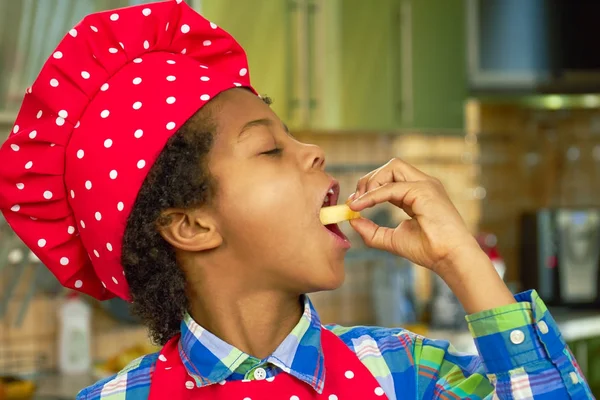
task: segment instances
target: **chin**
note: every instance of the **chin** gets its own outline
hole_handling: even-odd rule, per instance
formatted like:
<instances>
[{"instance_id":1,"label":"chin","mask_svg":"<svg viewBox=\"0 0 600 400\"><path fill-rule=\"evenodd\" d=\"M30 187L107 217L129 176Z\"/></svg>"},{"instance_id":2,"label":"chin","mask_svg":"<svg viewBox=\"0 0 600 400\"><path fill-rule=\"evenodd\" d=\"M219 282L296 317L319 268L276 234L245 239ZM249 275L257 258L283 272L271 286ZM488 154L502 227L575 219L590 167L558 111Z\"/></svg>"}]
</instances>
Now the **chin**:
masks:
<instances>
[{"instance_id":1,"label":"chin","mask_svg":"<svg viewBox=\"0 0 600 400\"><path fill-rule=\"evenodd\" d=\"M335 290L339 288L343 285L345 278L345 270L342 265L338 268L333 268L326 271L328 273L322 273L315 276L310 280L311 288L305 292L307 293L323 291L330 291Z\"/></svg>"}]
</instances>

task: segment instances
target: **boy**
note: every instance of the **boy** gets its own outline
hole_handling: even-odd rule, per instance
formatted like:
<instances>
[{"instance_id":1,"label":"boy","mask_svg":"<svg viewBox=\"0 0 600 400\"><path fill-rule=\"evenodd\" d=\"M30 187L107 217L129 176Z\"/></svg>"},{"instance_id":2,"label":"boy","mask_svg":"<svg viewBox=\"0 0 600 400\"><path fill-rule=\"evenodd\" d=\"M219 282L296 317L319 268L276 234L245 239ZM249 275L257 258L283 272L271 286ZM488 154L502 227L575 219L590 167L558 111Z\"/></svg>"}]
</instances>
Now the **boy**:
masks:
<instances>
[{"instance_id":1,"label":"boy","mask_svg":"<svg viewBox=\"0 0 600 400\"><path fill-rule=\"evenodd\" d=\"M230 35L201 17L180 0L176 0L89 15L64 38L26 95L12 132L0 151L0 207L11 226L65 286L104 299L116 295L132 301L134 309L146 324L154 341L164 346L160 352L140 358L118 374L80 392L78 399L304 399L499 398L503 399L592 398L590 391L546 308L534 291L512 297L463 223L439 182L397 159L361 179L349 203L356 212L386 201L404 209L413 219L389 230L362 218L351 224L369 246L397 254L435 271L448 283L465 307L481 357L457 354L446 342L429 340L401 329L322 327L306 293L340 287L344 277L343 261L350 242L334 227L324 227L318 218L321 206L338 203L339 185L324 172L325 156L319 147L297 142L250 84L245 53Z\"/></svg>"}]
</instances>

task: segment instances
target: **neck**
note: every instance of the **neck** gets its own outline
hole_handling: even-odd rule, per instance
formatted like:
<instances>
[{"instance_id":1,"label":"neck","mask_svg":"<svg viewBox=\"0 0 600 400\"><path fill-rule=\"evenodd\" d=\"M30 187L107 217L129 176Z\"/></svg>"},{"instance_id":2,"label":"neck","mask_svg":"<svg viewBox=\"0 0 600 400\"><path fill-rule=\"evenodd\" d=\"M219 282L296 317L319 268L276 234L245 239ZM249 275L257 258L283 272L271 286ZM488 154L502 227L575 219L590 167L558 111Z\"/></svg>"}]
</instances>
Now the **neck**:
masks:
<instances>
[{"instance_id":1,"label":"neck","mask_svg":"<svg viewBox=\"0 0 600 400\"><path fill-rule=\"evenodd\" d=\"M225 287L222 283L216 285L205 282L200 286L191 284L188 293L191 317L200 325L224 341L244 352L257 358L263 359L271 355L289 334L297 324L303 312L303 306L298 295L289 294L273 291L253 292L247 288L240 290Z\"/></svg>"}]
</instances>

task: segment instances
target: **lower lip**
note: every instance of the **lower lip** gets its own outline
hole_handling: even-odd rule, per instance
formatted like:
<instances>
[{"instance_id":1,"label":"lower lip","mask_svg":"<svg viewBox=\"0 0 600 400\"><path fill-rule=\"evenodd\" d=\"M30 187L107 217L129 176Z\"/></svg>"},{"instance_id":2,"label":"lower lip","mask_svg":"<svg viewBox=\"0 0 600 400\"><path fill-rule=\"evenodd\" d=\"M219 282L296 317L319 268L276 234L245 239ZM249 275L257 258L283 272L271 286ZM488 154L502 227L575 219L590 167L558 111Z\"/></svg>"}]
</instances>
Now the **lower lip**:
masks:
<instances>
[{"instance_id":1,"label":"lower lip","mask_svg":"<svg viewBox=\"0 0 600 400\"><path fill-rule=\"evenodd\" d=\"M341 231L338 226L336 226L332 229L335 229L337 233L335 233L329 229L325 226L323 226L324 228L335 241L336 245L337 245L343 249L350 249L351 247L351 243Z\"/></svg>"}]
</instances>

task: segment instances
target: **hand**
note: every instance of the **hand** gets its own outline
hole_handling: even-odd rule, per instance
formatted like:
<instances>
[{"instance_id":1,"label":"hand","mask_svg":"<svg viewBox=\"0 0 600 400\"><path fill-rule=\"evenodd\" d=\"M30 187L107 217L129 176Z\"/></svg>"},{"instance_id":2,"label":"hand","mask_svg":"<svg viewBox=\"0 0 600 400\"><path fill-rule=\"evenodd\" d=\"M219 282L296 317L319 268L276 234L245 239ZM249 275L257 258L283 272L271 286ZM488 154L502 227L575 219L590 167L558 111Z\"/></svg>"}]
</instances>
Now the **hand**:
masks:
<instances>
[{"instance_id":1,"label":"hand","mask_svg":"<svg viewBox=\"0 0 600 400\"><path fill-rule=\"evenodd\" d=\"M361 235L367 246L384 250L403 257L441 274L452 268L458 259L464 259L464 255L483 253L449 198L440 181L420 171L402 160L392 158L390 162L360 179L349 206L357 212L384 202L388 202L403 209L412 219L403 222L395 228L380 227L373 222L364 218L357 219L350 222L353 228Z\"/></svg>"},{"instance_id":2,"label":"hand","mask_svg":"<svg viewBox=\"0 0 600 400\"><path fill-rule=\"evenodd\" d=\"M468 314L516 303L514 298L495 270L490 260L470 233L439 180L427 175L399 159L393 159L385 165L360 179L349 206L357 212L381 203L388 202L403 209L412 219L403 222L396 228L381 227L369 220L362 218L349 221L351 225L361 236L368 246L388 251L408 259L417 264L431 269L441 277L454 293Z\"/></svg>"}]
</instances>

